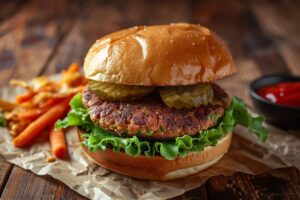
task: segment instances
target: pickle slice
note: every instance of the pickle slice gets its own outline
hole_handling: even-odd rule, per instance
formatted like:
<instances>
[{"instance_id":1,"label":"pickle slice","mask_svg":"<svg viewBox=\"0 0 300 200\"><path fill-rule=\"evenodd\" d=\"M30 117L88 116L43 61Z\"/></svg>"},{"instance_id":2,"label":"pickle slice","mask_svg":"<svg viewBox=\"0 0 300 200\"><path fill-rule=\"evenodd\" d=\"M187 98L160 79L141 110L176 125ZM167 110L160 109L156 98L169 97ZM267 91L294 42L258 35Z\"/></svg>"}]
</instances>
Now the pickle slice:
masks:
<instances>
[{"instance_id":1,"label":"pickle slice","mask_svg":"<svg viewBox=\"0 0 300 200\"><path fill-rule=\"evenodd\" d=\"M151 92L156 88L154 87L146 86L142 86L124 85L120 84L108 83L91 80L89 80L89 88L94 91L96 95L100 96L102 98L109 100L132 100L145 95Z\"/></svg>"},{"instance_id":2,"label":"pickle slice","mask_svg":"<svg viewBox=\"0 0 300 200\"><path fill-rule=\"evenodd\" d=\"M200 83L202 84L190 85L186 86L164 87L158 88L158 90L163 101L167 106L171 108L173 107L177 109L188 108L196 108L200 106L201 105L206 105L211 102L213 101L213 91L212 86L208 83Z\"/></svg>"}]
</instances>

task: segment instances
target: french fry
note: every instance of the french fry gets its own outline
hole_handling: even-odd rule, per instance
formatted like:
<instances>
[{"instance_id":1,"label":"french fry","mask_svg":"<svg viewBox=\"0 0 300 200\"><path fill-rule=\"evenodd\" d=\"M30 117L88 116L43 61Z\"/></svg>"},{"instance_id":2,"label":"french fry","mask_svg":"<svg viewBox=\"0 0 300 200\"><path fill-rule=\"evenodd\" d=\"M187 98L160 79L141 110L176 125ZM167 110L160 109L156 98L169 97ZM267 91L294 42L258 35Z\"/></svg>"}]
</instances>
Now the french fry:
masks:
<instances>
[{"instance_id":1,"label":"french fry","mask_svg":"<svg viewBox=\"0 0 300 200\"><path fill-rule=\"evenodd\" d=\"M53 98L49 99L43 104L38 108L32 108L23 112L18 113L18 117L20 121L27 120L34 120L47 111L54 105L60 101L61 101L61 98Z\"/></svg>"},{"instance_id":2,"label":"french fry","mask_svg":"<svg viewBox=\"0 0 300 200\"><path fill-rule=\"evenodd\" d=\"M39 108L35 109L31 109L26 111L22 113L18 113L18 117L20 121L27 120L34 120L44 113L49 109L46 108L42 109L38 109Z\"/></svg>"},{"instance_id":3,"label":"french fry","mask_svg":"<svg viewBox=\"0 0 300 200\"><path fill-rule=\"evenodd\" d=\"M42 87L38 89L38 92L50 92L54 93L55 92L57 87L55 86L57 85L49 85Z\"/></svg>"},{"instance_id":4,"label":"french fry","mask_svg":"<svg viewBox=\"0 0 300 200\"><path fill-rule=\"evenodd\" d=\"M18 105L14 103L10 102L0 98L0 110L6 111L10 111L16 108Z\"/></svg>"},{"instance_id":5,"label":"french fry","mask_svg":"<svg viewBox=\"0 0 300 200\"><path fill-rule=\"evenodd\" d=\"M57 102L61 100L60 98L50 98L52 99L48 99L45 103L40 106L40 108L48 108L53 105L57 103Z\"/></svg>"},{"instance_id":6,"label":"french fry","mask_svg":"<svg viewBox=\"0 0 300 200\"><path fill-rule=\"evenodd\" d=\"M63 159L67 157L67 147L64 135L63 129L56 131L53 124L51 127L49 134L49 138L53 153L56 158L60 158Z\"/></svg>"},{"instance_id":7,"label":"french fry","mask_svg":"<svg viewBox=\"0 0 300 200\"><path fill-rule=\"evenodd\" d=\"M66 72L69 73L79 72L80 70L80 66L78 64L74 63L70 65Z\"/></svg>"},{"instance_id":8,"label":"french fry","mask_svg":"<svg viewBox=\"0 0 300 200\"><path fill-rule=\"evenodd\" d=\"M42 76L36 77L29 81L15 80L11 80L10 83L13 86L17 86L25 89L27 92L16 97L16 104L0 99L0 110L4 111L4 116L7 121L9 131L13 136L17 136L13 140L13 144L17 147L24 147L31 143L41 133L43 129L54 123L54 122L68 111L69 107L68 103L70 99L70 97L83 90L87 83L87 81L84 76L80 72L80 66L76 64L71 64L67 70L62 71L60 80L56 81L46 76Z\"/></svg>"},{"instance_id":9,"label":"french fry","mask_svg":"<svg viewBox=\"0 0 300 200\"><path fill-rule=\"evenodd\" d=\"M21 132L18 136L13 139L13 142L14 146L19 147L24 147L31 143L35 138L41 134L43 129L44 129L50 125L55 123L59 118L63 116L68 112L69 108L69 102L70 98L66 98L51 108L28 126L27 126L25 130Z\"/></svg>"},{"instance_id":10,"label":"french fry","mask_svg":"<svg viewBox=\"0 0 300 200\"><path fill-rule=\"evenodd\" d=\"M27 90L29 91L33 91L32 85L31 87L30 84L24 81L12 79L13 80L10 80L9 84L13 86L17 86L22 87Z\"/></svg>"},{"instance_id":11,"label":"french fry","mask_svg":"<svg viewBox=\"0 0 300 200\"><path fill-rule=\"evenodd\" d=\"M34 97L35 93L30 91L27 93L16 96L16 103L22 103L26 102L30 100Z\"/></svg>"}]
</instances>

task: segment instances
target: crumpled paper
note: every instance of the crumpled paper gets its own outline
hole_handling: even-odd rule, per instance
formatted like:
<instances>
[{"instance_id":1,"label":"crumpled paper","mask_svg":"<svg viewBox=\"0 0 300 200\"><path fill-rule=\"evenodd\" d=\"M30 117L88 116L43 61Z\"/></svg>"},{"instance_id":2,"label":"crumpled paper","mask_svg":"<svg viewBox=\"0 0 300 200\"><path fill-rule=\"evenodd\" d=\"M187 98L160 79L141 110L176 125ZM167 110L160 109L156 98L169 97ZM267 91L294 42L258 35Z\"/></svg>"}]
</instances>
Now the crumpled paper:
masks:
<instances>
[{"instance_id":1,"label":"crumpled paper","mask_svg":"<svg viewBox=\"0 0 300 200\"><path fill-rule=\"evenodd\" d=\"M231 175L236 172L241 172L254 175L262 173L272 169L283 167L294 166L300 170L300 140L293 135L270 126L270 135L268 141L262 144L257 143L257 139L253 134L249 134L245 128L238 126L235 131L231 147L229 151L217 164L210 168L195 175L181 179L167 182L148 181L138 180L117 174L96 165L87 157L81 148L75 128L67 130L66 136L68 144L69 160L57 160L52 163L47 162L47 158L52 157L50 146L47 141L37 141L35 145L28 149L21 149L13 147L11 141L11 137L5 128L0 128L0 152L7 161L20 167L29 170L38 175L49 175L67 185L73 190L86 197L92 199L165 199L174 197L182 194L187 191L198 187L211 177L219 175ZM0 96L7 99L13 98L19 91L18 89L4 88Z\"/></svg>"}]
</instances>

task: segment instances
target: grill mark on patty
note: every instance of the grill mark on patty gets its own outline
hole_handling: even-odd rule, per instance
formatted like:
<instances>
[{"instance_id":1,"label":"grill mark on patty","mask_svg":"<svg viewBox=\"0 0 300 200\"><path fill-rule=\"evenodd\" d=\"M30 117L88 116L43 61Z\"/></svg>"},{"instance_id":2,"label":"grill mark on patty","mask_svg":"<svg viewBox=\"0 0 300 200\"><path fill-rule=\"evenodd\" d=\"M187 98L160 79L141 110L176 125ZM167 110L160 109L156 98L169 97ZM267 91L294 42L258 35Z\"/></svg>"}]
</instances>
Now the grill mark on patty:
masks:
<instances>
[{"instance_id":1,"label":"grill mark on patty","mask_svg":"<svg viewBox=\"0 0 300 200\"><path fill-rule=\"evenodd\" d=\"M186 135L195 135L201 130L206 130L216 124L216 119L209 119L208 116L214 112L217 116L222 117L229 104L229 98L227 93L221 88L215 84L213 84L214 98L213 103L211 104L191 109L182 109L178 110L174 108L168 108L161 100L158 96L158 94L144 97L134 101L112 101L104 100L97 96L90 90L86 88L83 93L83 105L89 109L91 119L95 124L112 133L121 136L125 133L131 136L137 135L139 138L164 139L173 139L176 137Z\"/></svg>"}]
</instances>

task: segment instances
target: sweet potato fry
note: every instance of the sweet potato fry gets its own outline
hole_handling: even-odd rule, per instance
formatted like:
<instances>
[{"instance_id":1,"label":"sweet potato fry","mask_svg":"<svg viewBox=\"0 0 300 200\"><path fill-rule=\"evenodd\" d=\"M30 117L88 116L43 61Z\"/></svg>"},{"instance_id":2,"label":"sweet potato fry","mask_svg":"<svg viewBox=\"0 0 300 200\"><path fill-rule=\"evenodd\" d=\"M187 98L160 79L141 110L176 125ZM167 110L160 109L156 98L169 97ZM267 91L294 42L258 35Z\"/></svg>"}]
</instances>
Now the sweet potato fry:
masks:
<instances>
[{"instance_id":1,"label":"sweet potato fry","mask_svg":"<svg viewBox=\"0 0 300 200\"><path fill-rule=\"evenodd\" d=\"M50 98L52 99L48 99L45 103L40 106L40 108L48 108L53 105L60 101L62 99L60 98Z\"/></svg>"},{"instance_id":2,"label":"sweet potato fry","mask_svg":"<svg viewBox=\"0 0 300 200\"><path fill-rule=\"evenodd\" d=\"M78 64L74 63L70 65L66 72L69 73L79 72L80 68L80 66Z\"/></svg>"},{"instance_id":3,"label":"sweet potato fry","mask_svg":"<svg viewBox=\"0 0 300 200\"><path fill-rule=\"evenodd\" d=\"M28 93L22 94L17 96L16 99L16 103L22 103L30 100L34 97L35 93L30 91Z\"/></svg>"},{"instance_id":4,"label":"sweet potato fry","mask_svg":"<svg viewBox=\"0 0 300 200\"><path fill-rule=\"evenodd\" d=\"M17 104L10 102L0 98L0 110L6 111L10 111L16 108L17 106Z\"/></svg>"},{"instance_id":5,"label":"sweet potato fry","mask_svg":"<svg viewBox=\"0 0 300 200\"><path fill-rule=\"evenodd\" d=\"M53 94L56 90L56 85L52 84L53 85L48 85L40 88L39 87L38 92L53 92Z\"/></svg>"},{"instance_id":6,"label":"sweet potato fry","mask_svg":"<svg viewBox=\"0 0 300 200\"><path fill-rule=\"evenodd\" d=\"M49 99L43 104L38 108L32 108L24 112L18 113L18 117L20 121L27 120L34 120L44 113L48 111L51 107L60 101L62 100L59 98L51 98L53 99Z\"/></svg>"},{"instance_id":7,"label":"sweet potato fry","mask_svg":"<svg viewBox=\"0 0 300 200\"><path fill-rule=\"evenodd\" d=\"M42 130L50 125L55 123L56 120L63 116L68 112L69 108L69 102L70 98L66 98L51 108L28 126L27 126L25 130L21 132L18 136L13 139L13 142L14 146L18 147L22 147L26 146L32 142L41 132L42 134Z\"/></svg>"},{"instance_id":8,"label":"sweet potato fry","mask_svg":"<svg viewBox=\"0 0 300 200\"><path fill-rule=\"evenodd\" d=\"M27 120L34 120L44 113L49 109L46 108L42 109L36 108L38 109L31 109L26 111L22 113L20 113L19 112L18 117L20 121Z\"/></svg>"},{"instance_id":9,"label":"sweet potato fry","mask_svg":"<svg viewBox=\"0 0 300 200\"><path fill-rule=\"evenodd\" d=\"M49 134L49 138L53 153L56 158L60 158L63 159L67 157L67 147L64 135L63 129L61 129L57 131L55 130L54 125L52 125Z\"/></svg>"}]
</instances>

